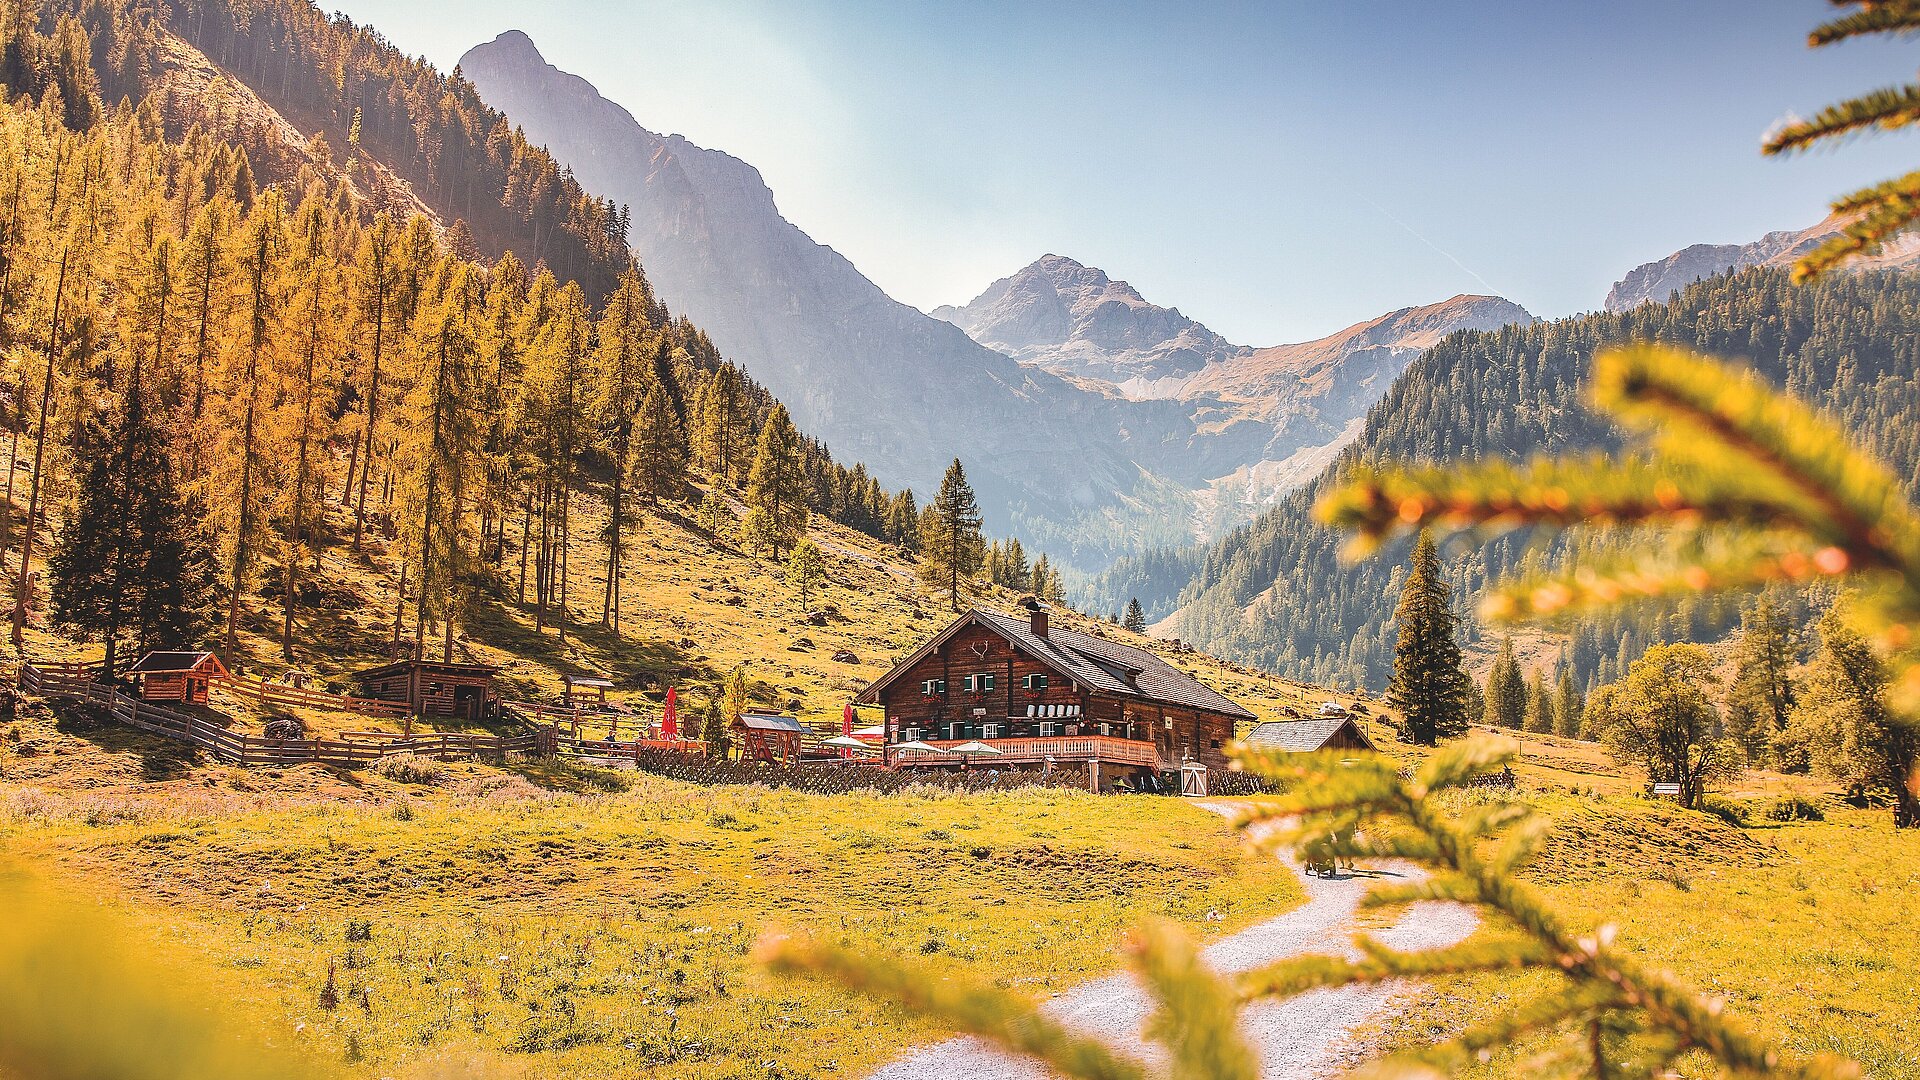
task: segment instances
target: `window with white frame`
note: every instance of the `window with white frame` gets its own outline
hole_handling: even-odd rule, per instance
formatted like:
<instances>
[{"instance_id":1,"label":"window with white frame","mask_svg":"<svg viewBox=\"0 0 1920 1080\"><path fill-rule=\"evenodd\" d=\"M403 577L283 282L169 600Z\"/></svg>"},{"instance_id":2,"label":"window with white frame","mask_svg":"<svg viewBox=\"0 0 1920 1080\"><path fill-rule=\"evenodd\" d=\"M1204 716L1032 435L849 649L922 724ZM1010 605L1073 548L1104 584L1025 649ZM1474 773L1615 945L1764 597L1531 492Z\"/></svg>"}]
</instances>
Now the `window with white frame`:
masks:
<instances>
[{"instance_id":1,"label":"window with white frame","mask_svg":"<svg viewBox=\"0 0 1920 1080\"><path fill-rule=\"evenodd\" d=\"M964 681L964 689L971 693L981 693L992 692L996 685L996 677L989 673L979 673L965 676Z\"/></svg>"},{"instance_id":2,"label":"window with white frame","mask_svg":"<svg viewBox=\"0 0 1920 1080\"><path fill-rule=\"evenodd\" d=\"M923 696L931 697L944 695L946 691L946 683L944 679L929 679L923 681L922 686Z\"/></svg>"},{"instance_id":3,"label":"window with white frame","mask_svg":"<svg viewBox=\"0 0 1920 1080\"><path fill-rule=\"evenodd\" d=\"M1047 689L1049 682L1049 676L1044 673L1030 673L1023 677L1023 688L1028 691L1041 691Z\"/></svg>"}]
</instances>

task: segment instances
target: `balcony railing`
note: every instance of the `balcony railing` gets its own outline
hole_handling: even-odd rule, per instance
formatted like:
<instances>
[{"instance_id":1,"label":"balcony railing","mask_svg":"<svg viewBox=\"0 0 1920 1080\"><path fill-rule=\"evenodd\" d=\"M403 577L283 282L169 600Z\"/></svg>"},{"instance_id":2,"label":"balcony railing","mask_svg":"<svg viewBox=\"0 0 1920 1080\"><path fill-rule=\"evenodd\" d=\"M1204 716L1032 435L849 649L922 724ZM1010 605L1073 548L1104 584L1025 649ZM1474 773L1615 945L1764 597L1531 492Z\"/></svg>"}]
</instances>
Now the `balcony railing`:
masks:
<instances>
[{"instance_id":1,"label":"balcony railing","mask_svg":"<svg viewBox=\"0 0 1920 1080\"><path fill-rule=\"evenodd\" d=\"M1059 763L1095 761L1163 768L1154 742L1106 736L1076 736L970 740L929 740L927 744L943 750L977 740L998 750L998 754L955 754L888 748L888 760L895 765L934 765L967 763L972 766L987 767L997 764L1026 764L1043 763L1049 758Z\"/></svg>"}]
</instances>

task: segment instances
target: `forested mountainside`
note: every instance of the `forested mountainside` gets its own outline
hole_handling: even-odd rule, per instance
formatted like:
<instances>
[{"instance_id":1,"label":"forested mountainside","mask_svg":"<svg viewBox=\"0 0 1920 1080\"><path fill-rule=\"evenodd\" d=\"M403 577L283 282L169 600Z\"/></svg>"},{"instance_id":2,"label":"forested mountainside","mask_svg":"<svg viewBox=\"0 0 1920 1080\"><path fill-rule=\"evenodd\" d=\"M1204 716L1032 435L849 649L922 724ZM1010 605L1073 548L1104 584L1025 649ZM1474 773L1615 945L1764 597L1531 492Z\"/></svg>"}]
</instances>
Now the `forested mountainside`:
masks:
<instances>
[{"instance_id":1,"label":"forested mountainside","mask_svg":"<svg viewBox=\"0 0 1920 1080\"><path fill-rule=\"evenodd\" d=\"M461 218L442 230L424 212L401 218L382 208L415 206L404 145L380 158L351 130L343 166L243 84L228 81L219 95L183 99L169 72L220 70L143 7L84 5L80 13L44 10L5 22L0 51L0 347L0 416L11 462L0 539L15 596L14 637L37 623L150 648L219 639L236 666L271 642L286 662L345 649L334 597L314 584L324 557L348 550L384 594L352 606L385 612L381 649L434 639L450 654L485 596L531 595L540 627L563 626L596 606L605 625L618 627L621 577L648 516L697 495L690 469L721 489L742 485L748 546L777 555L793 545L814 510L895 543L912 543L919 523L910 494L889 495L861 467L843 468L685 320L673 318L625 250L608 205L580 194L545 155L513 137L514 161L500 176L546 176L571 193L563 218L534 212L523 239L575 261L588 277L615 268L605 298L509 251L487 263ZM566 586L584 542L601 571L589 599ZM726 526L738 505L716 491L698 516ZM609 507L595 528L576 506L587 495ZM429 178L448 193L469 186L444 171ZM388 198L374 198L362 181L377 171ZM430 69L409 67L418 85L434 84ZM322 19L333 33L377 39Z\"/></svg>"},{"instance_id":2,"label":"forested mountainside","mask_svg":"<svg viewBox=\"0 0 1920 1080\"><path fill-rule=\"evenodd\" d=\"M8 86L38 95L38 84L50 79L60 87L70 128L84 129L91 110L150 95L173 131L195 124L249 156L253 169L310 162L330 177L345 177L392 213L405 209L395 203L415 198L443 225L466 223L454 244L464 256L491 259L511 248L526 265L543 264L561 280L577 280L595 302L611 291L628 260L624 214L611 201L590 195L545 151L529 144L506 117L482 103L470 83L401 53L376 33L301 0L204 0L172 5L123 0L24 0L10 5ZM69 14L90 55L70 63L59 58L69 48L58 20ZM76 63L92 71L98 82L97 104L88 106L74 84ZM49 62L37 63L21 32L35 25L49 41ZM395 178L409 190L389 191Z\"/></svg>"},{"instance_id":3,"label":"forested mountainside","mask_svg":"<svg viewBox=\"0 0 1920 1080\"><path fill-rule=\"evenodd\" d=\"M1416 360L1368 415L1362 435L1327 472L1262 519L1205 548L1124 561L1088 589L1087 604L1097 609L1136 595L1164 620L1162 630L1224 655L1316 681L1383 686L1391 660L1393 629L1389 619L1404 570L1405 543L1352 566L1338 556L1343 538L1312 522L1308 510L1333 478L1354 461L1440 461L1618 449L1619 434L1579 405L1583 379L1596 346L1634 338L1670 341L1746 361L1772 381L1830 411L1871 450L1909 477L1920 464L1920 275L1874 270L1794 287L1783 270L1756 268L1695 283L1667 302L1546 323L1450 336ZM1572 660L1584 677L1649 637L1712 633L1731 617L1727 604L1697 603L1666 614L1647 613L1576 632ZM1450 556L1449 572L1467 604L1488 580L1525 558L1565 558L1569 540L1530 551L1526 538L1517 535ZM1165 574L1187 568L1194 574L1175 595Z\"/></svg>"}]
</instances>

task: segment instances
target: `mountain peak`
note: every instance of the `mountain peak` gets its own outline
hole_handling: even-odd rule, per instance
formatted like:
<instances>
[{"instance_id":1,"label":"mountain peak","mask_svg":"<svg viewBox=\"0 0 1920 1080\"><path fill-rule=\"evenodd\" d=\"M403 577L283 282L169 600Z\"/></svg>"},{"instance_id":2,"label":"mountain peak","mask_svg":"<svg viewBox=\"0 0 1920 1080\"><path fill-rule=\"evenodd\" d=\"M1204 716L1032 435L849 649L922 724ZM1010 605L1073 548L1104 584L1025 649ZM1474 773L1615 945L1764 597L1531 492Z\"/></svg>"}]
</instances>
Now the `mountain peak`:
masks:
<instances>
[{"instance_id":1,"label":"mountain peak","mask_svg":"<svg viewBox=\"0 0 1920 1080\"><path fill-rule=\"evenodd\" d=\"M930 314L959 326L980 343L1018 359L1066 375L1097 379L1117 384L1137 380L1151 381L1190 374L1206 365L1244 351L1175 309L1151 304L1128 282L1111 278L1104 270L1056 253L1047 253L1009 276L996 280L968 305L939 307Z\"/></svg>"},{"instance_id":2,"label":"mountain peak","mask_svg":"<svg viewBox=\"0 0 1920 1080\"><path fill-rule=\"evenodd\" d=\"M499 34L490 41L475 48L506 53L545 65L545 59L529 35L518 29L510 29Z\"/></svg>"}]
</instances>

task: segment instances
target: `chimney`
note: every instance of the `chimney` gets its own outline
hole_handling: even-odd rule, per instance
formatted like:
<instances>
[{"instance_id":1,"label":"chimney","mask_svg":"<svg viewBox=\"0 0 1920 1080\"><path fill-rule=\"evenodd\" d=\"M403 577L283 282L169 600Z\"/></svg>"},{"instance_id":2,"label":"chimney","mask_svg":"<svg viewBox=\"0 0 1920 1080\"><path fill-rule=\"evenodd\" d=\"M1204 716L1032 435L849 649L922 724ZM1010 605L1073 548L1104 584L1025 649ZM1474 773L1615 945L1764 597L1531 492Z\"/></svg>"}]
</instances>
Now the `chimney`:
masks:
<instances>
[{"instance_id":1,"label":"chimney","mask_svg":"<svg viewBox=\"0 0 1920 1080\"><path fill-rule=\"evenodd\" d=\"M1048 607L1036 598L1028 597L1022 602L1030 614L1030 630L1035 637L1046 638L1048 634Z\"/></svg>"}]
</instances>

